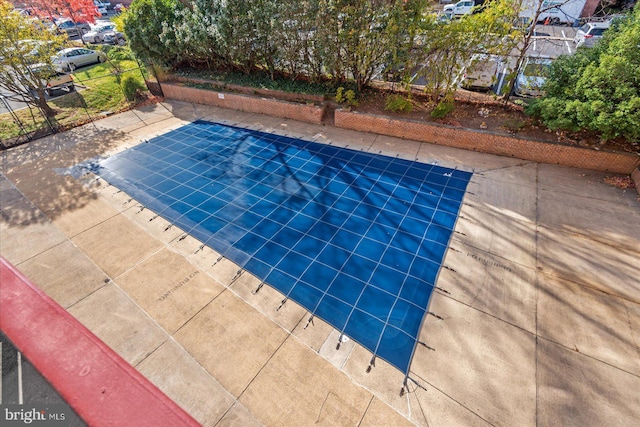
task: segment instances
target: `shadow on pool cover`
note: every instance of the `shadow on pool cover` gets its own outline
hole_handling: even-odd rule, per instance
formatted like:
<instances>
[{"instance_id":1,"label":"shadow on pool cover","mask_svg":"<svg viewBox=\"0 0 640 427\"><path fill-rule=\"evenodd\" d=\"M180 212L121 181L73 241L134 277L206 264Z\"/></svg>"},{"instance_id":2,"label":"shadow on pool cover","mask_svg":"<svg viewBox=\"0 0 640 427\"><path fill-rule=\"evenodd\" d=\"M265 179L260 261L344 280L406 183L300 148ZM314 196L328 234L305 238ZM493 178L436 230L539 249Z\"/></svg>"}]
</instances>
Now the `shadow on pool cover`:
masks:
<instances>
[{"instance_id":1,"label":"shadow on pool cover","mask_svg":"<svg viewBox=\"0 0 640 427\"><path fill-rule=\"evenodd\" d=\"M158 214L273 287L308 310L371 351L374 357L381 357L407 375L419 332L471 173L209 122L196 121L102 161L96 171L100 176Z\"/></svg>"}]
</instances>

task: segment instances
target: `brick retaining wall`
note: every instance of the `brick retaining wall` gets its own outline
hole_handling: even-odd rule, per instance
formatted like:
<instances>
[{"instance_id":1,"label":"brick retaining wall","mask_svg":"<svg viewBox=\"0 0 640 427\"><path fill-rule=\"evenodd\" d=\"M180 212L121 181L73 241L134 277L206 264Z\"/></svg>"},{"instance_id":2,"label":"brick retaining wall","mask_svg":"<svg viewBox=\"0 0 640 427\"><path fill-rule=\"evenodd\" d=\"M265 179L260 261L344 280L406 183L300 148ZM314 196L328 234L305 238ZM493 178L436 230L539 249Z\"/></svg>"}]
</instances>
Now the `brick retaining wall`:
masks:
<instances>
[{"instance_id":1,"label":"brick retaining wall","mask_svg":"<svg viewBox=\"0 0 640 427\"><path fill-rule=\"evenodd\" d=\"M338 110L335 113L335 127L375 133L441 145L512 157L539 162L614 173L629 174L640 165L640 156L635 154L605 151L597 151L590 149L496 134L490 132L470 130L437 124L431 124L409 120L397 120L382 116Z\"/></svg>"},{"instance_id":2,"label":"brick retaining wall","mask_svg":"<svg viewBox=\"0 0 640 427\"><path fill-rule=\"evenodd\" d=\"M193 88L164 82L162 85L162 89L166 98L214 106L248 112L265 114L278 117L286 118L309 123L320 124L326 107L289 102L244 95L220 92L210 90Z\"/></svg>"}]
</instances>

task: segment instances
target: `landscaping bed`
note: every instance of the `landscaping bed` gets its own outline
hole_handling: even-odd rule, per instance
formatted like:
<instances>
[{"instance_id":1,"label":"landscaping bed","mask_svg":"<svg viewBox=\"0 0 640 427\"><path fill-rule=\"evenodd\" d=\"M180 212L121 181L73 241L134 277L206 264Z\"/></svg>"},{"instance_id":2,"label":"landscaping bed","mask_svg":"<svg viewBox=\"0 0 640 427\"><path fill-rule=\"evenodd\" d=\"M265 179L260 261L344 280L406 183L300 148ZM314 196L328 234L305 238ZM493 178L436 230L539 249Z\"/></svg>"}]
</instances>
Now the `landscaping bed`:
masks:
<instances>
[{"instance_id":1,"label":"landscaping bed","mask_svg":"<svg viewBox=\"0 0 640 427\"><path fill-rule=\"evenodd\" d=\"M515 135L519 137L588 148L596 150L607 150L627 152L640 154L640 142L621 139L602 141L598 135L592 132L574 132L549 130L535 119L525 115L523 106L511 102L506 104L491 95L463 90L459 90L456 95L455 108L449 115L441 119L433 119L430 114L434 106L418 94L412 94L413 102L413 108L411 112L392 112L385 109L386 98L390 94L388 90L373 89L366 92L360 99L357 106L350 107L352 111L391 117L397 119L407 119L441 124L475 130L485 130L501 135Z\"/></svg>"},{"instance_id":2,"label":"landscaping bed","mask_svg":"<svg viewBox=\"0 0 640 427\"><path fill-rule=\"evenodd\" d=\"M391 112L384 108L389 90L369 89L355 104L338 104L334 101L314 102L301 96L269 90L258 95L243 95L265 89L259 88L232 86L233 93L219 88L229 88L229 84L192 77L175 79L168 77L162 85L166 97L180 100L293 119L313 123L333 124L339 127L376 133L539 162L625 174L630 174L640 163L638 147L631 142L621 141L608 141L604 143L594 134L549 131L524 114L522 106L504 103L482 94L460 91L453 111L443 118L435 119L430 116L433 106L419 95L412 97L413 109L409 112ZM172 82L181 79L182 83Z\"/></svg>"}]
</instances>

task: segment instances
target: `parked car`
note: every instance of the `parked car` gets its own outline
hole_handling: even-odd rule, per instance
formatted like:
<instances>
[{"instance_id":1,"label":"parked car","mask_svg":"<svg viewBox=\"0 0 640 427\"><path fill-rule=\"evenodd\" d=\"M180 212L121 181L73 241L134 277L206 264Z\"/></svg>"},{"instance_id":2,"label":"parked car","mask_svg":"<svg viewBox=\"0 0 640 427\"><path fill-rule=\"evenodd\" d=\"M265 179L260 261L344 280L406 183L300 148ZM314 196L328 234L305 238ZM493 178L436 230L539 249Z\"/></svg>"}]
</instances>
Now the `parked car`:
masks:
<instances>
[{"instance_id":1,"label":"parked car","mask_svg":"<svg viewBox=\"0 0 640 427\"><path fill-rule=\"evenodd\" d=\"M94 26L92 30L82 36L83 41L90 43L94 43L94 44L103 42L106 34L115 31L115 23L109 23L107 24L102 24Z\"/></svg>"},{"instance_id":2,"label":"parked car","mask_svg":"<svg viewBox=\"0 0 640 427\"><path fill-rule=\"evenodd\" d=\"M454 4L447 5L443 8L443 12L451 17L458 17L467 14L471 13L475 5L476 7L476 1L472 0L461 0Z\"/></svg>"},{"instance_id":3,"label":"parked car","mask_svg":"<svg viewBox=\"0 0 640 427\"><path fill-rule=\"evenodd\" d=\"M108 10L104 7L97 7L97 12L103 17L108 15Z\"/></svg>"},{"instance_id":4,"label":"parked car","mask_svg":"<svg viewBox=\"0 0 640 427\"><path fill-rule=\"evenodd\" d=\"M124 34L114 29L113 31L106 33L105 34L103 39L104 43L123 46L126 44L126 40Z\"/></svg>"},{"instance_id":5,"label":"parked car","mask_svg":"<svg viewBox=\"0 0 640 427\"><path fill-rule=\"evenodd\" d=\"M95 0L93 2L96 7L99 8L103 8L106 10L111 9L112 7L111 3L107 1Z\"/></svg>"},{"instance_id":6,"label":"parked car","mask_svg":"<svg viewBox=\"0 0 640 427\"><path fill-rule=\"evenodd\" d=\"M38 77L46 82L45 94L50 97L59 96L74 91L75 89L73 78L70 74L58 72L46 64L34 64L29 67ZM33 88L31 92L35 92Z\"/></svg>"},{"instance_id":7,"label":"parked car","mask_svg":"<svg viewBox=\"0 0 640 427\"><path fill-rule=\"evenodd\" d=\"M495 55L477 54L472 57L470 65L466 67L461 80L461 86L466 89L470 90L485 91L492 91L496 86L503 63L501 58Z\"/></svg>"},{"instance_id":8,"label":"parked car","mask_svg":"<svg viewBox=\"0 0 640 427\"><path fill-rule=\"evenodd\" d=\"M65 32L69 37L80 37L87 32L91 31L91 26L86 22L82 22L80 21L75 23L71 20L64 20L56 23L55 27L59 33Z\"/></svg>"},{"instance_id":9,"label":"parked car","mask_svg":"<svg viewBox=\"0 0 640 427\"><path fill-rule=\"evenodd\" d=\"M528 57L525 61L523 66L517 76L514 88L514 94L518 96L538 96L542 95L542 87L545 83L552 60L548 58L538 57Z\"/></svg>"},{"instance_id":10,"label":"parked car","mask_svg":"<svg viewBox=\"0 0 640 427\"><path fill-rule=\"evenodd\" d=\"M72 71L79 67L100 62L105 62L107 58L106 54L104 52L96 51L84 48L67 48L62 50L56 55L53 58L53 63L58 71Z\"/></svg>"},{"instance_id":11,"label":"parked car","mask_svg":"<svg viewBox=\"0 0 640 427\"><path fill-rule=\"evenodd\" d=\"M610 27L610 22L590 22L585 24L578 29L574 38L574 43L576 44L576 48L582 46L593 47L598 40L603 37L604 32Z\"/></svg>"}]
</instances>

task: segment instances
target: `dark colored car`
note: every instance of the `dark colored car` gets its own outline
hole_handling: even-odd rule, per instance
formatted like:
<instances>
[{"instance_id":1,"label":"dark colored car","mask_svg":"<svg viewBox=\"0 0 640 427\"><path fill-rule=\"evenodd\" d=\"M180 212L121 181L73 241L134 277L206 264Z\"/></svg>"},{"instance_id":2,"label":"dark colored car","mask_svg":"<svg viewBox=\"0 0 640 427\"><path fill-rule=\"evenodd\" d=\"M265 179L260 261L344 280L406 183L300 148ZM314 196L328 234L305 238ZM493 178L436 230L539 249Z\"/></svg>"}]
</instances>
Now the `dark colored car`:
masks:
<instances>
[{"instance_id":1,"label":"dark colored car","mask_svg":"<svg viewBox=\"0 0 640 427\"><path fill-rule=\"evenodd\" d=\"M91 30L90 25L86 22L75 22L75 23L71 20L64 20L56 23L57 31L60 33L64 32L70 37L80 37Z\"/></svg>"}]
</instances>

